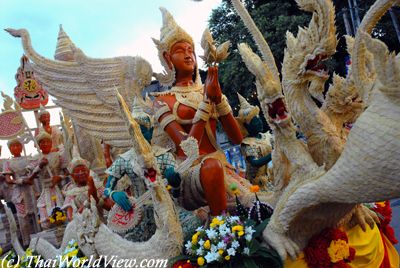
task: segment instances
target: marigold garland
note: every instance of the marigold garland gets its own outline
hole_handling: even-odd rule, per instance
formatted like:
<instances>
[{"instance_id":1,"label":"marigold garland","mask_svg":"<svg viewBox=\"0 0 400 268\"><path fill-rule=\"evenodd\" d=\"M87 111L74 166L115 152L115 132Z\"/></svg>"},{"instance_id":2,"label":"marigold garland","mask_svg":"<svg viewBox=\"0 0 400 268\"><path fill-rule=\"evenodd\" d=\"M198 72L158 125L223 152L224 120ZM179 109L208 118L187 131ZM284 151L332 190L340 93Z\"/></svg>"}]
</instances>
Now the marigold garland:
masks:
<instances>
[{"instance_id":1,"label":"marigold garland","mask_svg":"<svg viewBox=\"0 0 400 268\"><path fill-rule=\"evenodd\" d=\"M347 268L351 266L347 265L354 259L355 253L355 249L349 246L348 242L348 238L345 232L344 232L339 229L325 229L319 234L312 237L309 242L306 248L304 249L305 259L307 263L310 268Z\"/></svg>"}]
</instances>

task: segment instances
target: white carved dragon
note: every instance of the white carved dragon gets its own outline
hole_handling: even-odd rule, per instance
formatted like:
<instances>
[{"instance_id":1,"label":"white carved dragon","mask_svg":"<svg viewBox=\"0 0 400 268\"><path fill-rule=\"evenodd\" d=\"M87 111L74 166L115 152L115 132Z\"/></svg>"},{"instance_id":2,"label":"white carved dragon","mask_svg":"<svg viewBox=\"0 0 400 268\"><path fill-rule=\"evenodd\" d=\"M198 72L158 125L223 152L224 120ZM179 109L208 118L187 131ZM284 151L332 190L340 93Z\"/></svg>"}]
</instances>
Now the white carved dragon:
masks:
<instances>
[{"instance_id":1,"label":"white carved dragon","mask_svg":"<svg viewBox=\"0 0 400 268\"><path fill-rule=\"evenodd\" d=\"M400 148L400 142L394 138L399 135L400 125L394 121L399 115L398 99L396 104L382 97L381 91L376 90L374 101L358 120L350 133L349 140L343 153L334 167L325 174L323 170L316 168L316 163L312 161L305 161L307 166L292 172L290 183L279 200L270 223L263 234L265 240L271 245L276 248L281 256L285 259L287 253L293 256L305 245L311 235L317 233L324 228L335 226L360 202L375 201L399 196L400 182L396 177L400 168L394 164L399 161L399 154L395 152ZM272 86L268 84L271 77L265 69L267 65L271 66L274 62L273 58L269 58L258 70L253 71L244 58L246 64L257 78L257 86L260 102L268 119L273 102L269 97L280 95L280 90L274 90L274 84L280 84L278 79L273 80ZM283 144L289 155L300 152L299 158L308 159L312 156L306 150L294 149L291 143ZM385 118L385 125L382 130L379 121L383 119L383 114L387 114ZM389 132L386 128L391 124L396 124ZM300 206L298 195L302 195L306 200L301 200ZM381 107L386 109L378 113L376 109ZM360 184L366 187L361 190L357 188ZM328 198L319 199L320 195L324 195ZM368 163L360 159L371 159ZM383 148L386 143L390 143L389 147ZM278 131L274 131L275 136L280 135ZM379 135L370 136L380 131ZM389 158L388 163L385 163L385 158ZM383 70L391 70L392 66ZM387 131L388 136L382 135ZM260 50L265 58L265 53ZM233 1L234 5L239 1ZM381 177L384 177L382 185ZM351 192L354 196L345 192ZM259 47L260 42L256 41ZM304 197L310 194L309 198ZM261 83L264 79L266 83ZM346 189L343 194L342 189ZM396 189L391 188L390 184Z\"/></svg>"}]
</instances>

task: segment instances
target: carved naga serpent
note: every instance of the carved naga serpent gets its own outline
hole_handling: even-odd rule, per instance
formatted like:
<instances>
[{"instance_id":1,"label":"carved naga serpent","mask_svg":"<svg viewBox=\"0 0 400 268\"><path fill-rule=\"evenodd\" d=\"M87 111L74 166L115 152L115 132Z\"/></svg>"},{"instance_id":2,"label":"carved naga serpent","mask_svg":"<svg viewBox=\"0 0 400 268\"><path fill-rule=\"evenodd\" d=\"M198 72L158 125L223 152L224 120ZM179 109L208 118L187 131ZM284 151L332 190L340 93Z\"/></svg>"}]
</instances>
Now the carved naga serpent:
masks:
<instances>
[{"instance_id":1,"label":"carved naga serpent","mask_svg":"<svg viewBox=\"0 0 400 268\"><path fill-rule=\"evenodd\" d=\"M285 93L289 103L290 111L298 116L299 124L310 119L311 121L303 123L303 128L310 130L312 135L321 135L326 138L332 133L334 139L322 141L330 145L329 151L321 154L318 159L326 164L328 159L333 167L326 172L317 167L314 161L305 161L307 165L291 171L291 181L279 199L270 222L263 234L264 239L277 250L283 259L288 253L294 257L313 234L319 233L323 228L335 226L360 203L394 198L400 195L400 180L396 177L400 169L396 164L400 160L399 149L400 124L396 120L399 116L399 65L394 55L383 52L384 43L369 41L369 50L379 54L379 62L375 59L375 65L380 67L379 80L383 87L374 88L372 100L366 111L359 117L350 134L343 152L341 148L344 144L333 126L329 132L323 127L330 124L329 119L323 112L315 109L316 105L310 102L310 93L315 94L314 88L307 87L306 81L311 77L320 76L325 79L323 71L318 69L319 64L311 61L322 59L334 51L333 41L329 42L332 33L334 19L326 9L334 8L328 1L298 1L303 8L309 10L313 8L315 12L308 29L322 29L325 35L319 35L327 46L313 45L313 54L303 54L303 59L295 48L300 46L300 42L308 42L311 36L301 29L297 39L288 33L288 44L283 83ZM273 58L269 58L263 64L258 63L259 69L254 71L244 59L249 69L257 78L257 88L260 101L268 122L271 123L271 111L274 97L279 96L279 79L273 79L271 84L261 82L272 77L265 69L275 62ZM311 154L316 162L315 153L319 150L298 150L299 146L293 146L294 140L292 144L285 140L282 145L288 154L309 160ZM321 21L325 13L328 27L316 27L315 22ZM307 104L308 110L305 119L301 113L301 106ZM277 140L280 134L272 124ZM308 118L312 114L318 116L316 120ZM233 0L235 8L241 2ZM298 104L293 97L301 98ZM251 30L253 37L256 30ZM258 47L260 42L255 37ZM265 54L260 50L265 60ZM249 61L258 62L253 59Z\"/></svg>"}]
</instances>

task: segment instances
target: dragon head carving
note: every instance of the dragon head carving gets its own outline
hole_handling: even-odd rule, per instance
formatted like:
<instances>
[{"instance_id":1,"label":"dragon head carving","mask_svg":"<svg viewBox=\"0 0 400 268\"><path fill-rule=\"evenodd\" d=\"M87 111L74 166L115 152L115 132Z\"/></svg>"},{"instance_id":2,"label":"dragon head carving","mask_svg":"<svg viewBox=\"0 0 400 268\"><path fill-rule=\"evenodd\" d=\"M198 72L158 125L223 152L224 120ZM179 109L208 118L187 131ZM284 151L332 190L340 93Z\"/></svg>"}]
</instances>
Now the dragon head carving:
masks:
<instances>
[{"instance_id":1,"label":"dragon head carving","mask_svg":"<svg viewBox=\"0 0 400 268\"><path fill-rule=\"evenodd\" d=\"M247 44L242 43L238 45L239 51L242 58L250 72L256 76L256 86L259 100L264 112L267 113L266 118L271 127L282 125L285 125L291 121L290 117L287 111L280 82L272 73L266 62L262 61L258 55L253 52Z\"/></svg>"},{"instance_id":2,"label":"dragon head carving","mask_svg":"<svg viewBox=\"0 0 400 268\"><path fill-rule=\"evenodd\" d=\"M363 109L363 103L353 80L349 78L346 79L338 75L334 74L333 78L333 82L330 86L326 95L325 101L323 105L322 110L334 115L340 117L343 122L345 128L350 129L352 124L353 124L361 113Z\"/></svg>"},{"instance_id":3,"label":"dragon head carving","mask_svg":"<svg viewBox=\"0 0 400 268\"><path fill-rule=\"evenodd\" d=\"M361 31L360 34L368 50L373 54L374 62L378 80L383 85L378 89L387 96L393 101L400 102L400 54L396 54L393 52L389 52L387 45L381 41L373 38L365 32Z\"/></svg>"},{"instance_id":4,"label":"dragon head carving","mask_svg":"<svg viewBox=\"0 0 400 268\"><path fill-rule=\"evenodd\" d=\"M336 52L337 41L336 36L335 18L334 7L331 1L325 0L296 0L299 8L305 11L313 12L312 19L307 27L300 27L296 38L291 32L287 32L287 45L283 62L282 72L284 77L292 82L296 81L302 83L315 80L325 82L328 77L328 72L325 66L322 62L327 59Z\"/></svg>"}]
</instances>

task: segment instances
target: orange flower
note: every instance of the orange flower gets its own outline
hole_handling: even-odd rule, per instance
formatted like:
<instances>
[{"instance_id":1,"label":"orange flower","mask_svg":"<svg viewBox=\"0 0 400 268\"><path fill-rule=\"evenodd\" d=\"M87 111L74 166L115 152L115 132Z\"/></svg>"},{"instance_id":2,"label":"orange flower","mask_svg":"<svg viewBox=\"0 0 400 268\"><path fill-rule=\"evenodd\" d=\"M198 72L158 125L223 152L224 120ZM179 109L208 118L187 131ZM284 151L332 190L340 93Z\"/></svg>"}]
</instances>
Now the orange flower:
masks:
<instances>
[{"instance_id":1,"label":"orange flower","mask_svg":"<svg viewBox=\"0 0 400 268\"><path fill-rule=\"evenodd\" d=\"M337 240L332 240L327 250L332 263L336 263L343 260L348 259L350 255L350 249L348 244L346 241L339 239Z\"/></svg>"},{"instance_id":2,"label":"orange flower","mask_svg":"<svg viewBox=\"0 0 400 268\"><path fill-rule=\"evenodd\" d=\"M258 185L253 185L250 187L250 191L253 193L255 193L259 192L260 188Z\"/></svg>"}]
</instances>

